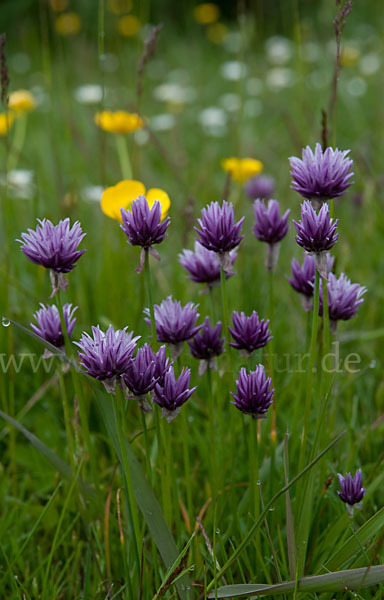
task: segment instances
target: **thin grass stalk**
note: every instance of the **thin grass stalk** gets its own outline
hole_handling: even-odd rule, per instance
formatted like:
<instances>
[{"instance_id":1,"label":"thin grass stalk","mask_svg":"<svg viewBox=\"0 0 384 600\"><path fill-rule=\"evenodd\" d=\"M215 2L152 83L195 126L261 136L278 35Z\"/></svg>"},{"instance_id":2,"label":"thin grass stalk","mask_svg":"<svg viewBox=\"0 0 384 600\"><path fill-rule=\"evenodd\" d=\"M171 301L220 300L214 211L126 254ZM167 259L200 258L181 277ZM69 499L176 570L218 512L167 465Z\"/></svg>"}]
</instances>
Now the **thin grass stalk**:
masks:
<instances>
[{"instance_id":1,"label":"thin grass stalk","mask_svg":"<svg viewBox=\"0 0 384 600\"><path fill-rule=\"evenodd\" d=\"M119 134L115 135L116 144L116 148L120 164L122 175L124 179L131 180L132 178L132 168L128 150L127 141L126 136Z\"/></svg>"},{"instance_id":2,"label":"thin grass stalk","mask_svg":"<svg viewBox=\"0 0 384 600\"><path fill-rule=\"evenodd\" d=\"M162 442L161 446L163 451L160 455L161 461L164 467L164 472L165 476L162 482L162 489L164 490L163 499L163 509L165 518L170 528L172 527L172 519L174 514L173 510L172 485L172 477L171 473L172 463L172 454L170 425L164 417L160 421L160 425ZM178 501L176 497L174 501Z\"/></svg>"},{"instance_id":3,"label":"thin grass stalk","mask_svg":"<svg viewBox=\"0 0 384 600\"><path fill-rule=\"evenodd\" d=\"M58 366L57 373L59 378L60 388L60 392L62 401L64 417L65 428L66 432L69 456L72 473L73 478L75 475L76 470L75 459L75 455L70 416L69 411L68 400L61 365Z\"/></svg>"},{"instance_id":4,"label":"thin grass stalk","mask_svg":"<svg viewBox=\"0 0 384 600\"><path fill-rule=\"evenodd\" d=\"M274 400L272 407L271 440L271 463L269 483L270 487L270 494L272 494L274 487L276 452L277 435L276 434L276 391L274 394ZM268 274L269 284L269 318L273 324L274 314L274 273L272 269L271 269ZM269 341L269 374L272 381L272 387L274 383L274 338Z\"/></svg>"},{"instance_id":5,"label":"thin grass stalk","mask_svg":"<svg viewBox=\"0 0 384 600\"><path fill-rule=\"evenodd\" d=\"M301 444L299 463L299 471L301 471L304 464L306 451L308 432L310 420L313 379L313 374L315 366L318 327L319 295L319 274L316 268L315 275L315 284L313 308L312 321L312 329L309 360L307 374L306 389L304 415L304 420Z\"/></svg>"},{"instance_id":6,"label":"thin grass stalk","mask_svg":"<svg viewBox=\"0 0 384 600\"><path fill-rule=\"evenodd\" d=\"M95 460L95 456L92 447L88 421L89 421L82 389L78 378L78 374L71 368L70 370L74 389L78 403L81 427L82 433L84 438L85 446L90 463L92 478L98 490L99 485L99 478L98 471ZM61 328L64 340L66 353L68 358L72 359L71 345L65 321L63 306L61 296L61 289L57 293L57 302L60 318Z\"/></svg>"},{"instance_id":7,"label":"thin grass stalk","mask_svg":"<svg viewBox=\"0 0 384 600\"><path fill-rule=\"evenodd\" d=\"M149 303L150 319L151 323L152 339L152 345L154 349L157 347L156 324L155 319L154 308L152 292L151 277L149 259L149 252L148 248L145 248L145 258L144 269L146 282L148 302Z\"/></svg>"},{"instance_id":8,"label":"thin grass stalk","mask_svg":"<svg viewBox=\"0 0 384 600\"><path fill-rule=\"evenodd\" d=\"M214 294L212 285L209 285L208 287L209 293L209 297L211 313L212 322L215 323L216 323L216 309L215 305Z\"/></svg>"},{"instance_id":9,"label":"thin grass stalk","mask_svg":"<svg viewBox=\"0 0 384 600\"><path fill-rule=\"evenodd\" d=\"M217 417L217 412L215 400L213 393L212 378L211 367L208 364L207 369L207 376L209 392L209 408L208 406L211 433L210 438L211 443L210 450L211 481L212 489L212 499L215 501L218 491L218 484L217 477L218 473L217 454L217 443L218 433L221 438L221 427L218 432Z\"/></svg>"},{"instance_id":10,"label":"thin grass stalk","mask_svg":"<svg viewBox=\"0 0 384 600\"><path fill-rule=\"evenodd\" d=\"M15 120L14 134L13 139L8 158L7 169L8 173L17 167L18 160L25 141L27 120L27 113L20 113Z\"/></svg>"},{"instance_id":11,"label":"thin grass stalk","mask_svg":"<svg viewBox=\"0 0 384 600\"><path fill-rule=\"evenodd\" d=\"M140 572L140 553L139 551L141 538L136 504L134 496L130 469L125 444L125 440L123 430L123 421L125 417L123 408L124 404L121 389L116 385L116 396L113 397L113 407L116 426L118 433L121 461L121 465L123 473L123 478L126 494L128 513L133 540L134 552L138 576ZM127 557L129 564L129 557Z\"/></svg>"}]
</instances>

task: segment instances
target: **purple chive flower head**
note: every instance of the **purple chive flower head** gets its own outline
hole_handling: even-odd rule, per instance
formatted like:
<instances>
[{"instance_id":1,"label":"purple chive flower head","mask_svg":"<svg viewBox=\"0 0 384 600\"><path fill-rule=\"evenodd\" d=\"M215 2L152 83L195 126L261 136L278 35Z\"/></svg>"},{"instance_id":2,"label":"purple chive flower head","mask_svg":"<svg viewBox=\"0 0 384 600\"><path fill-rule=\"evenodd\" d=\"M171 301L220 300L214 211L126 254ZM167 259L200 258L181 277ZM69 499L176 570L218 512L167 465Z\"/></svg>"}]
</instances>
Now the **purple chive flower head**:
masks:
<instances>
[{"instance_id":1,"label":"purple chive flower head","mask_svg":"<svg viewBox=\"0 0 384 600\"><path fill-rule=\"evenodd\" d=\"M323 277L326 277L327 266L326 264L325 253L333 247L338 238L337 228L338 220L329 219L329 209L327 204L324 203L317 214L312 205L309 201L304 201L301 207L301 222L293 221L297 231L296 242L309 253L314 254L315 262L316 266Z\"/></svg>"},{"instance_id":2,"label":"purple chive flower head","mask_svg":"<svg viewBox=\"0 0 384 600\"><path fill-rule=\"evenodd\" d=\"M279 203L274 199L270 199L267 205L261 200L257 199L254 205L254 212L256 220L253 231L257 239L268 244L275 244L281 241L287 233L289 228L288 221L290 210L287 210L281 218L280 215Z\"/></svg>"},{"instance_id":3,"label":"purple chive flower head","mask_svg":"<svg viewBox=\"0 0 384 600\"><path fill-rule=\"evenodd\" d=\"M329 316L332 330L335 332L338 320L348 320L355 316L359 307L364 301L363 296L367 290L367 288L356 283L352 284L345 274L341 273L338 279L333 273L329 273L327 286L328 298ZM323 313L322 294L320 294L319 313L321 316Z\"/></svg>"},{"instance_id":4,"label":"purple chive flower head","mask_svg":"<svg viewBox=\"0 0 384 600\"><path fill-rule=\"evenodd\" d=\"M157 381L155 375L156 369L155 356L151 348L147 343L143 347L138 349L136 355L129 363L125 372L122 376L125 383L134 396L143 396L153 389Z\"/></svg>"},{"instance_id":5,"label":"purple chive flower head","mask_svg":"<svg viewBox=\"0 0 384 600\"><path fill-rule=\"evenodd\" d=\"M54 225L47 219L41 220L37 219L38 223L36 230L28 229L28 233L21 233L22 240L17 240L22 244L21 249L25 255L31 262L53 270L57 273L66 273L73 270L77 261L86 250L77 250L80 243L86 234L83 233L79 222L76 220L71 229L69 217Z\"/></svg>"},{"instance_id":6,"label":"purple chive flower head","mask_svg":"<svg viewBox=\"0 0 384 600\"><path fill-rule=\"evenodd\" d=\"M200 238L198 242L209 250L216 252L219 256L220 263L225 270L229 269L231 265L228 259L228 253L239 245L244 236L240 234L244 218L242 218L235 224L233 204L223 201L222 206L217 202L213 202L206 207L202 209L201 216L198 220L198 224L200 228L194 227Z\"/></svg>"},{"instance_id":7,"label":"purple chive flower head","mask_svg":"<svg viewBox=\"0 0 384 600\"><path fill-rule=\"evenodd\" d=\"M223 353L224 349L224 344L225 338L221 337L222 329L222 325L220 321L213 327L211 326L209 318L207 316L203 325L198 334L191 340L188 343L192 355L201 361L199 367L199 374L202 375L207 367L212 368L216 368L215 358Z\"/></svg>"},{"instance_id":8,"label":"purple chive flower head","mask_svg":"<svg viewBox=\"0 0 384 600\"><path fill-rule=\"evenodd\" d=\"M32 330L39 336L57 348L63 348L65 344L61 324L59 311L56 305L47 306L41 303L40 304L41 308L33 315L38 325L31 323ZM69 339L72 335L76 321L76 318L73 316L78 307L77 306L72 308L72 304L65 304L63 307L64 319Z\"/></svg>"},{"instance_id":9,"label":"purple chive flower head","mask_svg":"<svg viewBox=\"0 0 384 600\"><path fill-rule=\"evenodd\" d=\"M252 371L248 374L245 368L241 368L236 383L237 389L237 393L232 393L235 400L233 403L243 413L251 415L254 419L264 418L267 411L273 400L274 389L270 389L271 385L271 379L266 377L264 366L260 364L256 366L256 370Z\"/></svg>"},{"instance_id":10,"label":"purple chive flower head","mask_svg":"<svg viewBox=\"0 0 384 600\"><path fill-rule=\"evenodd\" d=\"M179 301L173 300L170 295L159 305L154 305L155 322L157 338L160 342L164 342L176 346L179 351L183 342L195 336L202 325L196 326L196 322L199 316L196 305L190 302L183 307Z\"/></svg>"},{"instance_id":11,"label":"purple chive flower head","mask_svg":"<svg viewBox=\"0 0 384 600\"><path fill-rule=\"evenodd\" d=\"M293 179L291 187L305 198L310 200L312 199L321 202L343 195L347 189L352 183L350 180L353 175L351 169L353 162L348 156L349 150L345 151L340 151L336 148L335 150L329 147L323 152L321 145L317 143L314 153L308 145L302 152L302 159L295 157L290 157L291 175Z\"/></svg>"},{"instance_id":12,"label":"purple chive flower head","mask_svg":"<svg viewBox=\"0 0 384 600\"><path fill-rule=\"evenodd\" d=\"M312 309L312 299L314 294L315 278L315 263L314 259L311 255L305 254L302 266L302 268L296 259L293 259L291 263L292 278L286 276L287 280L295 291L302 295L303 305L304 308L307 312ZM330 274L334 260L328 253L327 258L327 273Z\"/></svg>"},{"instance_id":13,"label":"purple chive flower head","mask_svg":"<svg viewBox=\"0 0 384 600\"><path fill-rule=\"evenodd\" d=\"M217 285L220 281L220 263L215 252L210 250L209 250L199 243L195 241L194 251L184 249L182 253L179 254L179 262L189 274L188 278L198 283L204 283L210 286ZM230 254L230 258L232 266L236 258L236 251L232 251ZM233 273L227 273L227 278L235 273Z\"/></svg>"},{"instance_id":14,"label":"purple chive flower head","mask_svg":"<svg viewBox=\"0 0 384 600\"><path fill-rule=\"evenodd\" d=\"M47 219L41 220L37 219L38 223L36 230L28 229L28 233L21 233L21 240L16 240L21 243L21 250L30 261L51 270L52 298L59 289L66 289L69 284L63 274L71 271L75 268L75 264L85 251L77 249L82 240L86 234L83 233L79 222L77 221L70 228L70 220L67 218L54 225Z\"/></svg>"},{"instance_id":15,"label":"purple chive flower head","mask_svg":"<svg viewBox=\"0 0 384 600\"><path fill-rule=\"evenodd\" d=\"M132 332L127 333L127 327L121 330L115 330L111 324L107 331L103 332L99 326L92 327L92 337L88 334L84 332L80 341L74 343L82 350L78 353L81 360L81 364L85 369L89 375L105 382L108 390L113 392L116 378L126 372L130 365L137 341L140 336L134 337Z\"/></svg>"},{"instance_id":16,"label":"purple chive flower head","mask_svg":"<svg viewBox=\"0 0 384 600\"><path fill-rule=\"evenodd\" d=\"M164 378L166 373L172 365L172 361L166 356L166 346L164 345L159 348L159 350L154 355L155 369L154 376L161 387L164 382Z\"/></svg>"},{"instance_id":17,"label":"purple chive flower head","mask_svg":"<svg viewBox=\"0 0 384 600\"><path fill-rule=\"evenodd\" d=\"M180 376L176 379L173 367L170 367L165 375L163 387L156 383L155 388L154 400L162 409L162 416L167 418L168 422L177 416L180 410L180 408L191 396L196 387L189 389L190 381L190 369L186 368L182 369Z\"/></svg>"},{"instance_id":18,"label":"purple chive flower head","mask_svg":"<svg viewBox=\"0 0 384 600\"><path fill-rule=\"evenodd\" d=\"M243 312L239 313L234 310L232 317L233 323L233 327L227 327L234 341L229 343L230 346L242 351L248 356L255 350L265 346L272 337L268 328L269 320L260 320L255 310L253 311L251 316L247 317Z\"/></svg>"},{"instance_id":19,"label":"purple chive flower head","mask_svg":"<svg viewBox=\"0 0 384 600\"><path fill-rule=\"evenodd\" d=\"M362 473L360 468L353 477L348 472L344 478L340 473L338 476L341 491L337 491L337 493L343 502L344 502L350 507L361 502L366 492L366 491L362 486Z\"/></svg>"},{"instance_id":20,"label":"purple chive flower head","mask_svg":"<svg viewBox=\"0 0 384 600\"><path fill-rule=\"evenodd\" d=\"M246 182L245 186L245 190L248 196L251 200L262 199L266 199L270 198L274 194L275 188L275 180L269 176L258 175L251 178Z\"/></svg>"},{"instance_id":21,"label":"purple chive flower head","mask_svg":"<svg viewBox=\"0 0 384 600\"><path fill-rule=\"evenodd\" d=\"M167 235L166 231L170 223L170 218L166 217L161 223L161 202L155 201L151 209L150 208L146 198L140 195L131 205L131 210L126 210L121 207L121 214L123 222L121 227L131 244L140 246L144 248L148 248L155 244L161 243Z\"/></svg>"}]
</instances>

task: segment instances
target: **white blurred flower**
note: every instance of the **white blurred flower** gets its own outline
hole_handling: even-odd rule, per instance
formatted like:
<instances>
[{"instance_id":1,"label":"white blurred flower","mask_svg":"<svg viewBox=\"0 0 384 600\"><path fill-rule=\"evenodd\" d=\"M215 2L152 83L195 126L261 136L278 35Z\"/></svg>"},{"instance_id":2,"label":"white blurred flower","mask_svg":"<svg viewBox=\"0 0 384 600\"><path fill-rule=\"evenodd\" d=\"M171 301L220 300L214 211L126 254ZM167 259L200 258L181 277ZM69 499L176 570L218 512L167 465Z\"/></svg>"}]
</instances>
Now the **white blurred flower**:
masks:
<instances>
[{"instance_id":1,"label":"white blurred flower","mask_svg":"<svg viewBox=\"0 0 384 600\"><path fill-rule=\"evenodd\" d=\"M259 116L262 112L263 107L262 103L260 99L254 98L256 99L247 99L244 104L244 115L249 118L251 118Z\"/></svg>"},{"instance_id":2,"label":"white blurred flower","mask_svg":"<svg viewBox=\"0 0 384 600\"><path fill-rule=\"evenodd\" d=\"M85 84L75 89L74 94L75 99L80 103L85 104L96 104L101 102L103 94L103 90L101 85L97 84Z\"/></svg>"},{"instance_id":3,"label":"white blurred flower","mask_svg":"<svg viewBox=\"0 0 384 600\"><path fill-rule=\"evenodd\" d=\"M241 79L245 77L247 73L246 65L242 62L238 61L230 61L221 65L220 72L223 78L232 81L236 81Z\"/></svg>"},{"instance_id":4,"label":"white blurred flower","mask_svg":"<svg viewBox=\"0 0 384 600\"><path fill-rule=\"evenodd\" d=\"M241 100L240 96L234 93L228 93L223 95L222 95L219 100L219 104L226 110L229 112L235 112L241 109Z\"/></svg>"},{"instance_id":5,"label":"white blurred flower","mask_svg":"<svg viewBox=\"0 0 384 600\"><path fill-rule=\"evenodd\" d=\"M228 118L226 112L222 108L213 106L212 107L208 107L202 110L198 116L198 120L204 131L208 135L215 137L220 137L226 134L227 124Z\"/></svg>"},{"instance_id":6,"label":"white blurred flower","mask_svg":"<svg viewBox=\"0 0 384 600\"><path fill-rule=\"evenodd\" d=\"M86 201L92 203L96 202L100 202L104 189L102 186L91 185L87 185L82 188L81 194L81 198Z\"/></svg>"},{"instance_id":7,"label":"white blurred flower","mask_svg":"<svg viewBox=\"0 0 384 600\"><path fill-rule=\"evenodd\" d=\"M176 124L176 118L171 114L165 113L154 116L150 118L150 125L153 130L158 131L168 131L174 128Z\"/></svg>"},{"instance_id":8,"label":"white blurred flower","mask_svg":"<svg viewBox=\"0 0 384 600\"><path fill-rule=\"evenodd\" d=\"M280 36L273 36L266 41L265 46L266 55L269 62L275 65L281 65L285 64L291 60L293 53L293 45L292 41L284 37Z\"/></svg>"},{"instance_id":9,"label":"white blurred flower","mask_svg":"<svg viewBox=\"0 0 384 600\"><path fill-rule=\"evenodd\" d=\"M8 192L11 197L25 199L32 199L35 193L34 176L34 172L30 170L20 169L13 169L7 173L7 176L3 175L1 176L0 181L1 185L8 187Z\"/></svg>"},{"instance_id":10,"label":"white blurred flower","mask_svg":"<svg viewBox=\"0 0 384 600\"><path fill-rule=\"evenodd\" d=\"M367 85L365 81L360 77L353 77L347 84L347 91L353 96L359 97L364 95L366 93L367 89Z\"/></svg>"},{"instance_id":11,"label":"white blurred flower","mask_svg":"<svg viewBox=\"0 0 384 600\"><path fill-rule=\"evenodd\" d=\"M196 98L196 92L194 88L190 87L186 87L176 83L168 82L170 83L164 83L158 86L154 90L154 97L158 100L175 104L181 104L193 102Z\"/></svg>"},{"instance_id":12,"label":"white blurred flower","mask_svg":"<svg viewBox=\"0 0 384 600\"><path fill-rule=\"evenodd\" d=\"M148 143L150 136L148 131L144 129L139 130L135 131L134 135L134 139L137 145L142 146L146 145Z\"/></svg>"},{"instance_id":13,"label":"white blurred flower","mask_svg":"<svg viewBox=\"0 0 384 600\"><path fill-rule=\"evenodd\" d=\"M379 56L375 53L370 53L363 56L360 61L360 69L362 74L367 76L375 74L379 70L381 65L381 61Z\"/></svg>"},{"instance_id":14,"label":"white blurred flower","mask_svg":"<svg viewBox=\"0 0 384 600\"><path fill-rule=\"evenodd\" d=\"M269 70L266 75L266 83L269 88L274 91L278 91L283 88L290 87L294 85L296 77L293 69L276 67Z\"/></svg>"},{"instance_id":15,"label":"white blurred flower","mask_svg":"<svg viewBox=\"0 0 384 600\"><path fill-rule=\"evenodd\" d=\"M252 95L257 96L261 94L263 90L263 83L261 79L257 78L248 78L246 82L246 90L249 95Z\"/></svg>"}]
</instances>

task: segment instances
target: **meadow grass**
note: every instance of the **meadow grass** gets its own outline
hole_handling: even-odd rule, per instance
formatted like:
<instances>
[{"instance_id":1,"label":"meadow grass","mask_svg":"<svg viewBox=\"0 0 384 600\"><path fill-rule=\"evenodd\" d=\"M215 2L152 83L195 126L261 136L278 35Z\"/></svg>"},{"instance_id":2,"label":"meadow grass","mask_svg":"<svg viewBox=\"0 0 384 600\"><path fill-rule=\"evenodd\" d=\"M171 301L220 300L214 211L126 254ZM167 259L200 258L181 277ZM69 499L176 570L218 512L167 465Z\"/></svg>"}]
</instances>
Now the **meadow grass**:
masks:
<instances>
[{"instance_id":1,"label":"meadow grass","mask_svg":"<svg viewBox=\"0 0 384 600\"><path fill-rule=\"evenodd\" d=\"M334 206L340 237L333 250L336 271L369 288L355 319L340 323L334 343L344 368L327 375L319 367L310 384L308 426L303 447L307 376L299 355L309 351L311 323L286 279L292 258L302 258L291 223L272 281L264 267L265 247L252 235L253 209L241 186L232 181L227 199L234 203L236 220L245 215L244 238L239 247L234 276L225 282L229 318L224 315L220 286L201 296L202 287L188 279L176 256L184 248L193 248L196 220L205 204L221 199L227 184L220 160L229 156L253 156L264 162L264 172L276 178L276 199L296 220L300 213L300 197L290 188L288 156L299 156L303 147L321 141L321 109L328 110L335 56L332 21L337 11L332 1L309 7L281 1L272 15L267 8L251 11L227 23L229 34L222 44L213 44L193 19L189 5L179 23L165 18L155 53L145 66L139 109L150 128L125 138L134 178L167 191L171 199L169 236L159 247L161 262L150 257L152 302L158 304L169 295L182 302L198 302L200 319L230 321L233 309L272 320L276 427L271 408L266 419L256 422L230 404L240 366L252 370L260 361L271 372L268 346L247 360L231 349L218 359L220 371L210 370L199 378L197 362L185 348L175 369L190 366L196 391L171 424L160 418L159 406L143 415L136 401L108 395L101 384L80 372L75 345L68 352L73 364L63 370L67 358L55 350L55 358L41 361L44 344L26 331L40 302L48 303L51 290L47 271L26 260L15 240L40 218L79 220L87 235L81 247L88 249L72 273L62 300L79 306L73 341L95 324L133 330L142 343L151 341L151 332L142 315L149 302L144 272L138 275L139 249L128 244L118 222L103 215L98 201L88 200L90 186L113 186L124 177L115 137L95 127L93 114L101 108L137 110L137 67L150 29L129 40L115 34L115 19L103 4L83 10L84 32L72 37L60 37L54 29L54 13L41 1L36 16L29 14L24 25L9 18L6 50L12 90L31 89L37 100L37 109L25 116L25 138L19 121L1 141L1 313L6 319L0 333L1 453L0 597L52 600L62 598L198 598L264 594L300 598L381 598L384 590L382 528L384 387L382 373L383 232L382 161L382 14L376 5L353 7L343 34L344 58L338 88L335 123L329 123L329 143L351 151L355 183ZM354 472L361 467L366 494L361 508L350 517L338 496L337 473ZM32 170L34 183L25 199L6 174L14 168ZM75 90L86 82L102 85L102 101L92 105L76 101ZM284 31L285 54L278 65L270 61L275 32ZM159 86L172 83L187 96L186 100L159 100ZM201 114L210 106L224 123L212 127ZM156 129L154 116L166 115L173 125L169 130ZM323 349L320 335L312 337L317 368ZM354 352L360 361L348 370L344 359ZM28 56L29 68L21 68L20 52ZM237 77L239 62L247 67L244 76Z\"/></svg>"}]
</instances>

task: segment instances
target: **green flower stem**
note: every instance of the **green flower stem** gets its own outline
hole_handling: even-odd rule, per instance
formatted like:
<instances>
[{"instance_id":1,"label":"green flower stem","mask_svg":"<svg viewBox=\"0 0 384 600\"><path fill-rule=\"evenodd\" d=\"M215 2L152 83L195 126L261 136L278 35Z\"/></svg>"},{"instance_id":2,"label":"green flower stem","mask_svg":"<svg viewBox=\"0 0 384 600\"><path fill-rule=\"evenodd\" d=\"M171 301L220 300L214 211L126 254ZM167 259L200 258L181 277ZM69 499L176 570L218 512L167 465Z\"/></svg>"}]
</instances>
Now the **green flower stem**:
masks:
<instances>
[{"instance_id":1,"label":"green flower stem","mask_svg":"<svg viewBox=\"0 0 384 600\"><path fill-rule=\"evenodd\" d=\"M271 465L269 482L270 488L270 494L272 495L275 473L276 451L276 442L277 438L276 431L276 391L274 397L274 401L272 405L271 434ZM269 313L268 317L273 325L274 315L274 274L273 270L268 271L269 287ZM268 351L269 365L269 375L272 381L272 387L274 384L274 338L272 337L268 344L269 352Z\"/></svg>"},{"instance_id":2,"label":"green flower stem","mask_svg":"<svg viewBox=\"0 0 384 600\"><path fill-rule=\"evenodd\" d=\"M151 276L150 271L149 256L149 252L148 248L145 248L145 260L144 267L146 283L148 300L150 315L151 326L152 336L152 344L154 351L157 347L157 340L155 320L153 299L152 294Z\"/></svg>"},{"instance_id":3,"label":"green flower stem","mask_svg":"<svg viewBox=\"0 0 384 600\"><path fill-rule=\"evenodd\" d=\"M190 519L193 513L192 492L192 483L189 448L189 441L190 439L187 418L187 414L188 408L182 406L180 413L181 429L180 429L182 437L183 455L184 470L187 502L187 509ZM181 360L179 356L177 360L177 374L180 375L181 369Z\"/></svg>"},{"instance_id":4,"label":"green flower stem","mask_svg":"<svg viewBox=\"0 0 384 600\"><path fill-rule=\"evenodd\" d=\"M299 463L299 471L303 470L306 453L306 448L310 418L313 381L313 375L315 367L318 326L319 294L319 274L316 268L315 275L315 283L312 322L312 330L310 346L310 352L307 375L304 415L304 421L301 445Z\"/></svg>"},{"instance_id":5,"label":"green flower stem","mask_svg":"<svg viewBox=\"0 0 384 600\"><path fill-rule=\"evenodd\" d=\"M214 502L217 496L218 488L218 477L217 452L218 432L221 439L222 430L218 431L217 418L217 413L213 391L211 367L207 366L207 376L209 391L209 404L208 411L209 409L210 429L211 433L210 438L211 443L210 452L211 481L212 489L212 498Z\"/></svg>"},{"instance_id":6,"label":"green flower stem","mask_svg":"<svg viewBox=\"0 0 384 600\"><path fill-rule=\"evenodd\" d=\"M228 306L226 288L226 278L224 269L220 266L221 297L222 299L223 325L223 334L228 342L230 338L228 328L229 323L228 312ZM229 345L226 355L227 355L227 371L230 371L231 376L233 372L231 347ZM230 382L227 383L230 385Z\"/></svg>"},{"instance_id":7,"label":"green flower stem","mask_svg":"<svg viewBox=\"0 0 384 600\"><path fill-rule=\"evenodd\" d=\"M211 315L212 322L213 324L216 323L216 310L214 296L213 288L210 284L208 287L209 293L209 299L210 303Z\"/></svg>"},{"instance_id":8,"label":"green flower stem","mask_svg":"<svg viewBox=\"0 0 384 600\"><path fill-rule=\"evenodd\" d=\"M330 325L329 312L328 301L327 280L322 278L322 290L323 312L323 354L325 355L329 352L330 348Z\"/></svg>"},{"instance_id":9,"label":"green flower stem","mask_svg":"<svg viewBox=\"0 0 384 600\"><path fill-rule=\"evenodd\" d=\"M172 519L174 514L173 509L172 486L172 451L170 429L171 423L168 423L166 419L162 418L160 423L162 442L162 451L160 455L164 469L164 483L162 480L162 485L164 489L163 504L163 509L166 520L170 528L172 528ZM174 501L178 501L176 497Z\"/></svg>"},{"instance_id":10,"label":"green flower stem","mask_svg":"<svg viewBox=\"0 0 384 600\"><path fill-rule=\"evenodd\" d=\"M71 426L67 395L62 370L59 365L57 372L59 379L61 396L63 408L65 426L68 446L69 456L72 472L72 476L74 477L76 472L75 457L74 446Z\"/></svg>"},{"instance_id":11,"label":"green flower stem","mask_svg":"<svg viewBox=\"0 0 384 600\"><path fill-rule=\"evenodd\" d=\"M125 418L124 409L124 399L121 391L118 385L116 387L116 396L113 397L113 405L115 421L118 434L120 454L120 462L123 474L123 478L126 495L128 513L133 541L137 573L140 574L140 556L141 538L138 517L137 508L134 496L130 469L125 446L126 442L123 431L123 422ZM127 557L129 565L129 557Z\"/></svg>"},{"instance_id":12,"label":"green flower stem","mask_svg":"<svg viewBox=\"0 0 384 600\"><path fill-rule=\"evenodd\" d=\"M122 175L124 179L131 180L132 178L132 170L131 163L129 155L126 136L119 134L115 134L116 143L116 147L121 169Z\"/></svg>"},{"instance_id":13,"label":"green flower stem","mask_svg":"<svg viewBox=\"0 0 384 600\"><path fill-rule=\"evenodd\" d=\"M260 509L260 503L258 487L260 485L259 480L259 453L258 434L257 430L258 426L258 420L254 419L251 416L249 425L250 429L248 433L249 445L249 487L250 501L249 505L251 514L254 521L258 520ZM257 532L255 542L259 548L260 542L259 537Z\"/></svg>"},{"instance_id":14,"label":"green flower stem","mask_svg":"<svg viewBox=\"0 0 384 600\"><path fill-rule=\"evenodd\" d=\"M27 113L21 113L15 120L14 134L8 158L7 167L8 172L16 168L22 149L24 144L26 133L27 117Z\"/></svg>"},{"instance_id":15,"label":"green flower stem","mask_svg":"<svg viewBox=\"0 0 384 600\"><path fill-rule=\"evenodd\" d=\"M85 447L89 458L91 471L93 480L99 490L99 471L96 464L95 457L92 447L88 421L88 415L86 410L84 397L77 373L71 368L70 370L74 389L78 403L81 427L82 433L84 437ZM59 290L56 295L58 308L60 317L61 328L63 333L66 354L70 358L72 358L71 346L65 322L62 299L61 298L61 290Z\"/></svg>"},{"instance_id":16,"label":"green flower stem","mask_svg":"<svg viewBox=\"0 0 384 600\"><path fill-rule=\"evenodd\" d=\"M152 484L152 471L150 457L150 447L146 422L146 418L145 414L143 410L141 410L141 415L143 431L145 448L146 473L148 481Z\"/></svg>"}]
</instances>

